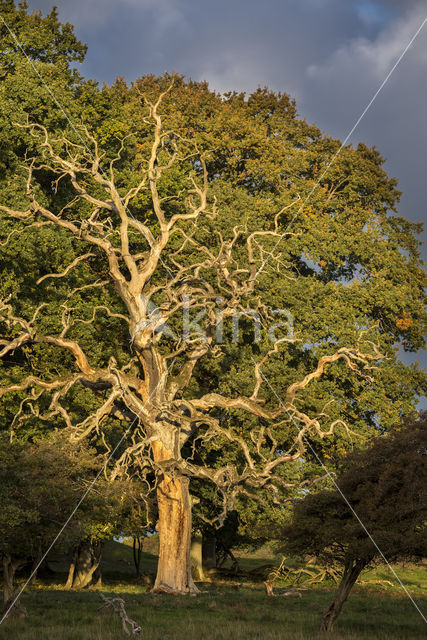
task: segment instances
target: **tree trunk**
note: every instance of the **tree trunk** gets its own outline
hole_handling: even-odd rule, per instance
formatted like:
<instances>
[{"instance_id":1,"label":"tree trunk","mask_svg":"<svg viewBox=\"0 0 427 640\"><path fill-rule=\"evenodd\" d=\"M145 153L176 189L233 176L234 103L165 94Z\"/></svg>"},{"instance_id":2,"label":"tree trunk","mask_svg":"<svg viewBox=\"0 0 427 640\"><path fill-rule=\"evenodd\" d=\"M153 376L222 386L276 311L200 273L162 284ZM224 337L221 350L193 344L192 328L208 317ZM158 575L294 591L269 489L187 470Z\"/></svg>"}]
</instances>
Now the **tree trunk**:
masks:
<instances>
[{"instance_id":1,"label":"tree trunk","mask_svg":"<svg viewBox=\"0 0 427 640\"><path fill-rule=\"evenodd\" d=\"M42 559L43 555L43 551L42 551L40 539L37 539L37 545L38 549L36 557L33 560L32 565L30 571L30 577L31 575L30 583L33 584L36 582L39 570L41 569L40 563ZM47 561L46 564L47 566Z\"/></svg>"},{"instance_id":2,"label":"tree trunk","mask_svg":"<svg viewBox=\"0 0 427 640\"><path fill-rule=\"evenodd\" d=\"M189 478L177 475L173 477L165 473L158 476L157 495L159 518L157 526L160 544L157 574L153 592L177 594L198 593L198 590L193 581L191 573L190 551L192 523L191 512L191 499L189 491ZM165 447L160 441L151 443L155 461L167 460L172 458L172 452Z\"/></svg>"},{"instance_id":3,"label":"tree trunk","mask_svg":"<svg viewBox=\"0 0 427 640\"><path fill-rule=\"evenodd\" d=\"M190 553L190 559L193 579L197 581L201 581L205 580L203 569L202 546L202 536L201 532L197 531L193 537L191 542Z\"/></svg>"},{"instance_id":4,"label":"tree trunk","mask_svg":"<svg viewBox=\"0 0 427 640\"><path fill-rule=\"evenodd\" d=\"M203 536L203 546L202 550L203 556L203 565L206 570L215 569L217 565L216 548L216 537L207 537Z\"/></svg>"},{"instance_id":5,"label":"tree trunk","mask_svg":"<svg viewBox=\"0 0 427 640\"><path fill-rule=\"evenodd\" d=\"M92 582L100 584L101 580L100 576L99 567L101 556L102 544L98 542L93 542L89 539L85 539L79 543L75 549L70 567L69 575L66 584L66 588L81 589L90 586Z\"/></svg>"},{"instance_id":6,"label":"tree trunk","mask_svg":"<svg viewBox=\"0 0 427 640\"><path fill-rule=\"evenodd\" d=\"M6 610L13 598L14 592L14 577L16 568L14 566L11 556L7 554L3 558L3 606L4 610Z\"/></svg>"},{"instance_id":7,"label":"tree trunk","mask_svg":"<svg viewBox=\"0 0 427 640\"><path fill-rule=\"evenodd\" d=\"M133 558L136 572L136 576L138 579L141 575L140 567L141 563L141 554L143 546L143 537L139 536L133 536Z\"/></svg>"},{"instance_id":8,"label":"tree trunk","mask_svg":"<svg viewBox=\"0 0 427 640\"><path fill-rule=\"evenodd\" d=\"M222 542L217 542L217 566L220 570L229 557L232 563L231 572L237 574L240 570L239 564L237 559L234 555L230 548L226 547Z\"/></svg>"},{"instance_id":9,"label":"tree trunk","mask_svg":"<svg viewBox=\"0 0 427 640\"><path fill-rule=\"evenodd\" d=\"M92 578L92 582L90 586L96 588L101 588L102 586L102 576L100 568L100 555L102 554L99 554L99 558L94 572L93 573Z\"/></svg>"},{"instance_id":10,"label":"tree trunk","mask_svg":"<svg viewBox=\"0 0 427 640\"><path fill-rule=\"evenodd\" d=\"M22 567L24 563L12 558L8 553L3 556L3 614L24 616L28 613L25 608L18 600L15 604L14 599L16 596L14 584L14 580L16 571L21 565Z\"/></svg>"},{"instance_id":11,"label":"tree trunk","mask_svg":"<svg viewBox=\"0 0 427 640\"><path fill-rule=\"evenodd\" d=\"M73 550L73 554L66 583L65 585L65 589L71 589L73 585L74 577L75 570L78 557L78 546L76 546Z\"/></svg>"},{"instance_id":12,"label":"tree trunk","mask_svg":"<svg viewBox=\"0 0 427 640\"><path fill-rule=\"evenodd\" d=\"M340 613L344 604L347 599L350 592L361 572L365 567L367 563L366 561L356 560L347 563L344 568L344 572L335 595L332 601L324 613L320 628L320 632L331 632L335 621Z\"/></svg>"}]
</instances>

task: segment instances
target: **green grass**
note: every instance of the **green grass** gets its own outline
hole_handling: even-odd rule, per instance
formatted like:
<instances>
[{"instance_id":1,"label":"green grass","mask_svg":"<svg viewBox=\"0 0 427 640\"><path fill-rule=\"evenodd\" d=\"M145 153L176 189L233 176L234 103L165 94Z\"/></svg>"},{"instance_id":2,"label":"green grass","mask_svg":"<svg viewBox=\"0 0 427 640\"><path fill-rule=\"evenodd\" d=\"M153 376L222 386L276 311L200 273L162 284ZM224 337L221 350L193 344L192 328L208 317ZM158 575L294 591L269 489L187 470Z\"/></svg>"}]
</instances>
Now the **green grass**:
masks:
<instances>
[{"instance_id":1,"label":"green grass","mask_svg":"<svg viewBox=\"0 0 427 640\"><path fill-rule=\"evenodd\" d=\"M197 597L174 597L147 593L145 586L138 585L133 577L132 549L117 543L108 543L104 562L104 586L100 591L106 595L115 594L125 599L127 614L143 627L142 638L153 640L306 640L320 637L317 631L322 611L330 601L335 588L324 585L304 591L302 598L267 598L261 583L214 577L211 582L199 585L204 591ZM51 580L37 583L23 592L22 601L28 611L27 618L6 620L0 627L0 640L117 640L127 637L121 629L120 621L112 614L99 608L102 604L97 590L67 592L59 582L66 574L59 574ZM334 639L359 640L410 640L425 638L425 624L413 605L400 588L374 585L361 585L355 587L336 625L336 631L330 637ZM397 567L399 574L422 610L427 608L425 591L426 573L424 567ZM365 574L364 579L391 579L385 568ZM144 571L155 570L156 559L154 555L145 553L143 557ZM248 568L253 568L254 558L246 557L242 563ZM272 559L256 557L257 565L267 564Z\"/></svg>"}]
</instances>

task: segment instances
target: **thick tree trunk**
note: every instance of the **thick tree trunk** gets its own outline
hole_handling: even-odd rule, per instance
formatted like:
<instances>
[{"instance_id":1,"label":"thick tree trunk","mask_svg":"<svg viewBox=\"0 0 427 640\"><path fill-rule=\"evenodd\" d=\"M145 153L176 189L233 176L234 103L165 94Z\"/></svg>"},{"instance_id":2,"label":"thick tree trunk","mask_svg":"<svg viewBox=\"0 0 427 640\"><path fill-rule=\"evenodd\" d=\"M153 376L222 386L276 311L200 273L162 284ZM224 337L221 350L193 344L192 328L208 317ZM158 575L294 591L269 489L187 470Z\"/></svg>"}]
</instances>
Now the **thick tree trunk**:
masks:
<instances>
[{"instance_id":1,"label":"thick tree trunk","mask_svg":"<svg viewBox=\"0 0 427 640\"><path fill-rule=\"evenodd\" d=\"M93 573L92 578L91 587L98 588L102 587L102 576L100 566L100 558L101 554L100 552L99 556L95 570Z\"/></svg>"},{"instance_id":2,"label":"thick tree trunk","mask_svg":"<svg viewBox=\"0 0 427 640\"><path fill-rule=\"evenodd\" d=\"M88 539L80 542L75 549L73 554L73 558L71 562L66 588L82 589L96 583L100 585L101 579L99 569L102 547L102 543L95 543Z\"/></svg>"},{"instance_id":3,"label":"thick tree trunk","mask_svg":"<svg viewBox=\"0 0 427 640\"><path fill-rule=\"evenodd\" d=\"M38 573L42 567L40 564L43 556L43 552L41 546L40 539L37 542L38 551L36 556L33 560L30 572L31 578L31 584L35 583L37 579ZM47 570L47 561L45 561L45 567Z\"/></svg>"},{"instance_id":4,"label":"thick tree trunk","mask_svg":"<svg viewBox=\"0 0 427 640\"><path fill-rule=\"evenodd\" d=\"M165 474L161 474L158 480L157 495L159 518L157 527L159 532L160 545L157 575L153 592L177 594L194 593L198 592L191 575L190 549L192 524L191 511L191 499L189 491L189 479L183 476L172 476ZM152 444L154 459L158 461L172 459L172 453L159 441Z\"/></svg>"},{"instance_id":5,"label":"thick tree trunk","mask_svg":"<svg viewBox=\"0 0 427 640\"><path fill-rule=\"evenodd\" d=\"M202 536L201 532L197 531L193 536L191 543L190 552L190 557L193 580L200 581L206 580L205 579L203 568L202 545Z\"/></svg>"},{"instance_id":6,"label":"thick tree trunk","mask_svg":"<svg viewBox=\"0 0 427 640\"><path fill-rule=\"evenodd\" d=\"M79 544L77 554L77 559L74 574L72 588L79 589L86 587L91 581L92 577L91 569L93 565L90 540L84 540Z\"/></svg>"},{"instance_id":7,"label":"thick tree trunk","mask_svg":"<svg viewBox=\"0 0 427 640\"><path fill-rule=\"evenodd\" d=\"M320 628L320 632L331 632L335 621L340 613L344 604L347 599L350 592L361 572L365 567L367 563L364 561L358 560L356 561L347 563L344 568L344 572L335 595L332 601L324 613Z\"/></svg>"},{"instance_id":8,"label":"thick tree trunk","mask_svg":"<svg viewBox=\"0 0 427 640\"><path fill-rule=\"evenodd\" d=\"M14 592L14 577L16 569L10 555L5 555L3 558L3 607L5 611L10 605L13 598Z\"/></svg>"}]
</instances>

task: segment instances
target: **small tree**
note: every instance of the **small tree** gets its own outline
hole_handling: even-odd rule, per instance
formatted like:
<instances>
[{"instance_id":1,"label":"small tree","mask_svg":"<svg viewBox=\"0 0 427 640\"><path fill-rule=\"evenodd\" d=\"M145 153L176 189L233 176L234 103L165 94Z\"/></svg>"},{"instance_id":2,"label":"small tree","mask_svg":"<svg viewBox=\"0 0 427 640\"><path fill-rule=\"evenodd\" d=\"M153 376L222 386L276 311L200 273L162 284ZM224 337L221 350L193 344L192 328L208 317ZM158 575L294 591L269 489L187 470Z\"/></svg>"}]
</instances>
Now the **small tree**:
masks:
<instances>
[{"instance_id":1,"label":"small tree","mask_svg":"<svg viewBox=\"0 0 427 640\"><path fill-rule=\"evenodd\" d=\"M126 503L123 507L121 513L119 535L132 540L133 556L136 578L141 578L144 574L141 570L141 563L144 540L147 536L155 533L155 526L158 516L154 491L149 491L149 486L145 483L140 483L135 476L129 486L130 490Z\"/></svg>"},{"instance_id":2,"label":"small tree","mask_svg":"<svg viewBox=\"0 0 427 640\"><path fill-rule=\"evenodd\" d=\"M39 561L43 551L53 540L64 521L77 504L87 484L86 476L97 467L97 460L91 451L81 447L72 446L56 435L48 440L36 443L9 442L5 434L0 434L0 502L2 506L0 513L0 554L3 566L3 583L4 611L8 610L13 602L15 595L14 579L16 571L30 561ZM96 494L91 494L88 501L68 525L60 541L60 545L64 548L78 540L84 530L85 519L92 510L96 499Z\"/></svg>"},{"instance_id":3,"label":"small tree","mask_svg":"<svg viewBox=\"0 0 427 640\"><path fill-rule=\"evenodd\" d=\"M116 479L113 483L103 478L98 478L89 495L90 509L85 509L83 514L76 514L80 518L82 534L73 547L73 552L66 584L66 588L80 589L91 586L101 584L101 574L100 565L104 543L115 535L121 535L134 503L140 495L136 483L130 480ZM96 477L93 472L86 482L90 482Z\"/></svg>"},{"instance_id":4,"label":"small tree","mask_svg":"<svg viewBox=\"0 0 427 640\"><path fill-rule=\"evenodd\" d=\"M332 602L325 611L321 625L321 631L330 632L352 588L362 571L370 564L422 556L426 554L427 476L426 470L427 442L427 413L420 420L410 423L386 437L378 438L369 449L350 455L345 461L344 470L337 480L338 490L309 495L296 505L293 524L285 530L288 550L302 554L313 553L323 562L330 564L340 562L343 567L342 578Z\"/></svg>"}]
</instances>

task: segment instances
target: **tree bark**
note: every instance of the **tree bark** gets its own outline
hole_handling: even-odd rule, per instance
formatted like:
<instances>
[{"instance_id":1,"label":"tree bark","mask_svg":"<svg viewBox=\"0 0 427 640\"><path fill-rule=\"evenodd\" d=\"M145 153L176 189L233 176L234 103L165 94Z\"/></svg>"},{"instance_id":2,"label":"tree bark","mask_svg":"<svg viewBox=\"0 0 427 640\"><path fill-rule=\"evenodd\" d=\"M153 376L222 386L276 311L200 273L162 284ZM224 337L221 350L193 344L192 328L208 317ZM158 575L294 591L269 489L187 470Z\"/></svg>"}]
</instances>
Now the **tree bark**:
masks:
<instances>
[{"instance_id":1,"label":"tree bark","mask_svg":"<svg viewBox=\"0 0 427 640\"><path fill-rule=\"evenodd\" d=\"M66 583L65 585L65 589L71 589L73 585L74 577L75 570L78 556L78 546L76 546L73 550L73 554Z\"/></svg>"},{"instance_id":2,"label":"tree bark","mask_svg":"<svg viewBox=\"0 0 427 640\"><path fill-rule=\"evenodd\" d=\"M16 570L20 567L22 567L25 563L15 559L14 560L10 554L5 554L3 557L3 613L7 613L10 607L11 609L8 615L17 615L22 616L28 614L25 608L19 601L13 604L13 601L15 597L15 590L14 581Z\"/></svg>"},{"instance_id":3,"label":"tree bark","mask_svg":"<svg viewBox=\"0 0 427 640\"><path fill-rule=\"evenodd\" d=\"M100 588L102 585L102 576L100 567L101 551L100 549L99 553L98 558L95 569L92 575L92 581L90 586Z\"/></svg>"},{"instance_id":4,"label":"tree bark","mask_svg":"<svg viewBox=\"0 0 427 640\"><path fill-rule=\"evenodd\" d=\"M16 569L12 560L11 556L7 554L3 558L3 602L4 610L6 610L13 597L14 591L14 577Z\"/></svg>"},{"instance_id":5,"label":"tree bark","mask_svg":"<svg viewBox=\"0 0 427 640\"><path fill-rule=\"evenodd\" d=\"M357 560L346 563L342 577L335 595L332 601L324 613L320 628L320 632L331 632L335 621L340 613L344 604L347 599L350 592L361 572L367 564L367 561Z\"/></svg>"},{"instance_id":6,"label":"tree bark","mask_svg":"<svg viewBox=\"0 0 427 640\"><path fill-rule=\"evenodd\" d=\"M92 581L100 584L101 579L99 569L102 548L102 544L98 542L93 542L89 539L85 539L75 548L66 585L66 588L82 589L91 585Z\"/></svg>"},{"instance_id":7,"label":"tree bark","mask_svg":"<svg viewBox=\"0 0 427 640\"><path fill-rule=\"evenodd\" d=\"M198 593L198 590L193 581L191 573L190 551L192 523L191 504L191 499L189 491L189 478L182 476L171 476L163 472L158 479L157 495L159 518L157 526L160 544L157 574L153 592L177 594ZM172 453L160 441L152 442L153 455L156 462L173 458Z\"/></svg>"},{"instance_id":8,"label":"tree bark","mask_svg":"<svg viewBox=\"0 0 427 640\"><path fill-rule=\"evenodd\" d=\"M143 536L133 536L133 558L136 572L136 576L138 579L141 575L140 567L141 563L141 556L143 545Z\"/></svg>"},{"instance_id":9,"label":"tree bark","mask_svg":"<svg viewBox=\"0 0 427 640\"><path fill-rule=\"evenodd\" d=\"M43 551L42 551L40 539L37 539L37 545L38 549L37 554L34 558L32 564L30 571L31 579L30 581L32 585L36 582L39 570L42 568L40 565L43 555ZM47 561L45 561L45 566L47 569Z\"/></svg>"},{"instance_id":10,"label":"tree bark","mask_svg":"<svg viewBox=\"0 0 427 640\"><path fill-rule=\"evenodd\" d=\"M202 547L202 535L200 531L197 531L193 537L191 542L190 553L190 557L192 572L193 579L197 581L201 581L205 580L203 568Z\"/></svg>"},{"instance_id":11,"label":"tree bark","mask_svg":"<svg viewBox=\"0 0 427 640\"><path fill-rule=\"evenodd\" d=\"M217 565L216 548L216 537L207 537L203 536L203 550L202 548L203 555L203 565L206 570L215 569Z\"/></svg>"}]
</instances>

